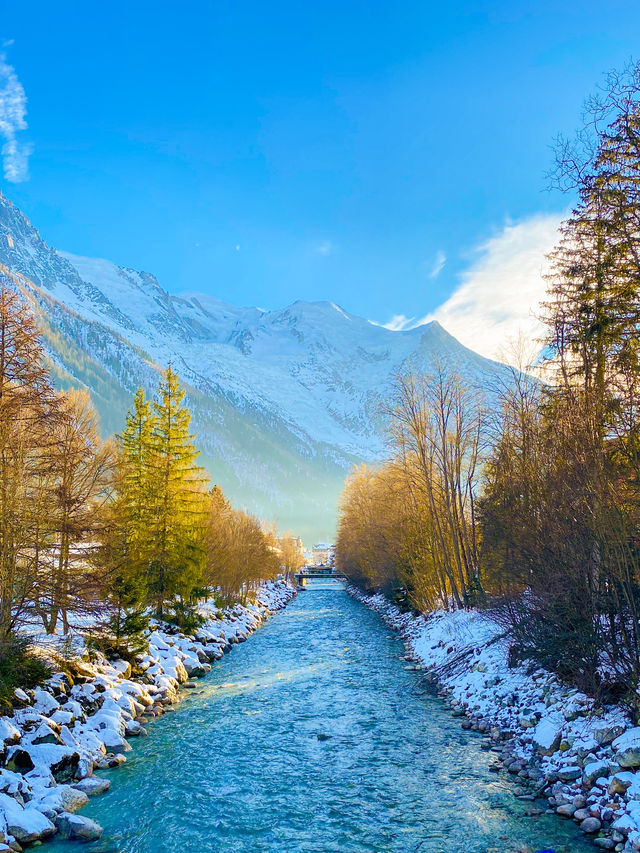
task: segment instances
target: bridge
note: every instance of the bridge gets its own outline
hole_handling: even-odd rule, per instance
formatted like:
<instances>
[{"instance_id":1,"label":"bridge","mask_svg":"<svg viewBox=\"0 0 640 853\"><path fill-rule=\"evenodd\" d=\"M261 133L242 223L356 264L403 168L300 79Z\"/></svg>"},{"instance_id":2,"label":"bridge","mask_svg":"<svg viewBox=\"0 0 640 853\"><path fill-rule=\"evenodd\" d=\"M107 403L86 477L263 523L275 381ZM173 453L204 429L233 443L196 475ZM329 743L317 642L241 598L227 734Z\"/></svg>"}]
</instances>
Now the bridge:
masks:
<instances>
[{"instance_id":1,"label":"bridge","mask_svg":"<svg viewBox=\"0 0 640 853\"><path fill-rule=\"evenodd\" d=\"M304 588L308 579L329 579L348 580L347 576L330 567L310 567L300 571L294 575L300 588Z\"/></svg>"}]
</instances>

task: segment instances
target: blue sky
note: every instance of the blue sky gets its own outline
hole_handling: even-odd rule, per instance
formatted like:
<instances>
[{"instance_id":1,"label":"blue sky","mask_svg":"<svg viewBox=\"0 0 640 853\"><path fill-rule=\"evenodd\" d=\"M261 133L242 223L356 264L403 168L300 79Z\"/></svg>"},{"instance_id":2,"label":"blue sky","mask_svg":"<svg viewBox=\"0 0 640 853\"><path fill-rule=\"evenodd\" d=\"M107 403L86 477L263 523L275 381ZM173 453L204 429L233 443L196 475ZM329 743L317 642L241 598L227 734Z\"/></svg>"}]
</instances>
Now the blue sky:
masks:
<instances>
[{"instance_id":1,"label":"blue sky","mask_svg":"<svg viewBox=\"0 0 640 853\"><path fill-rule=\"evenodd\" d=\"M30 146L28 180L1 182L2 191L22 207L50 244L75 253L109 258L121 264L153 272L169 291L203 290L229 302L275 308L299 299L336 301L347 310L383 323L395 315L412 318L456 313L468 287L481 326L481 305L509 290L534 291L523 270L535 277L567 198L544 191L553 135L576 127L582 103L607 70L640 55L640 5L634 0L599 2L417 2L413 0L334 2L232 2L36 3L4 5L1 22L5 56L28 97L26 127L13 134L20 146ZM498 288L478 291L477 276Z\"/></svg>"}]
</instances>

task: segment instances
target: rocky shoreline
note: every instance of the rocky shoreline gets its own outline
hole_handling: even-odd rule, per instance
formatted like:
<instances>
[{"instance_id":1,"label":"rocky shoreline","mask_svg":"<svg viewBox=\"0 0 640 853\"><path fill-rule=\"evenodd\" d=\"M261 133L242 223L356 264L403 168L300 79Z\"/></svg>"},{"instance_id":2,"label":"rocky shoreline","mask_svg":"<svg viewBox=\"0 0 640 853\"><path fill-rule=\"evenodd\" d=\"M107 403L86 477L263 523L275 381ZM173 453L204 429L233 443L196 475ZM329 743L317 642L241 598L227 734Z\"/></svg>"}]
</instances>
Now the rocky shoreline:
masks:
<instances>
[{"instance_id":1,"label":"rocky shoreline","mask_svg":"<svg viewBox=\"0 0 640 853\"><path fill-rule=\"evenodd\" d=\"M70 663L69 672L55 672L45 684L32 690L16 690L13 712L0 717L0 851L20 851L26 846L39 843L57 834L71 840L87 841L99 838L103 830L93 821L76 813L92 796L109 789L110 781L93 777L94 768L116 767L126 761L130 738L146 735L145 723L163 713L180 700L181 689L195 686L191 679L206 675L212 664L259 627L269 614L284 607L297 592L283 582L268 582L260 588L256 603L219 609L210 601L200 608L207 621L192 637L157 622L150 627L148 652L138 658L135 677L129 663L123 660L110 661L98 651Z\"/></svg>"},{"instance_id":2,"label":"rocky shoreline","mask_svg":"<svg viewBox=\"0 0 640 853\"><path fill-rule=\"evenodd\" d=\"M497 772L504 769L515 778L514 796L531 802L530 815L552 812L563 818L573 820L598 848L627 853L640 849L640 727L634 727L628 715L620 707L595 708L592 699L561 682L555 675L529 663L509 667L509 645L502 628L487 615L475 610L449 612L439 611L423 617L402 613L382 595L366 595L351 585L347 592L381 615L385 622L400 633L405 643L407 663L435 687L464 728L484 734L483 747L495 754L490 769ZM537 807L543 796L548 800L545 808Z\"/></svg>"}]
</instances>

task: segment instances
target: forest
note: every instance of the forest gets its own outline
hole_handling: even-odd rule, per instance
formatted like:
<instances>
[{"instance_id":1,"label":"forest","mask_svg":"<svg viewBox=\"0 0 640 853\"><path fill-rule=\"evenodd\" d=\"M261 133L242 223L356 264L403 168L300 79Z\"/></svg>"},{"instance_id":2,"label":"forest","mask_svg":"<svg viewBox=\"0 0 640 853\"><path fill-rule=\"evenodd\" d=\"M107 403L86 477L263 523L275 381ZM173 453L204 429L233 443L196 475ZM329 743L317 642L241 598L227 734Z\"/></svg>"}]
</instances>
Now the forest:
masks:
<instances>
[{"instance_id":1,"label":"forest","mask_svg":"<svg viewBox=\"0 0 640 853\"><path fill-rule=\"evenodd\" d=\"M543 340L515 342L510 379L486 396L467 386L448 365L435 368L431 376L398 376L388 419L390 454L383 466L358 468L350 475L341 499L337 554L338 566L366 589L381 588L406 607L424 613L439 608L486 607L508 632L512 662L528 660L541 664L601 701L625 702L637 718L640 660L640 66L609 75L605 87L585 105L584 123L573 139L557 139L551 181L576 199L549 260L546 300L540 311L545 330Z\"/></svg>"},{"instance_id":2,"label":"forest","mask_svg":"<svg viewBox=\"0 0 640 853\"><path fill-rule=\"evenodd\" d=\"M98 418L87 391L56 391L37 325L17 290L5 285L0 291L0 678L23 685L42 676L42 664L26 652L29 635L82 633L97 649L125 656L139 650L151 615L189 631L199 626L198 600L215 595L219 603L248 599L258 582L278 576L283 561L293 569L292 556L281 552L274 532L249 513L233 508L218 485L211 485L198 457L183 388L171 366L162 374L155 397L147 400L142 389L136 393L121 433L105 441L101 439Z\"/></svg>"}]
</instances>

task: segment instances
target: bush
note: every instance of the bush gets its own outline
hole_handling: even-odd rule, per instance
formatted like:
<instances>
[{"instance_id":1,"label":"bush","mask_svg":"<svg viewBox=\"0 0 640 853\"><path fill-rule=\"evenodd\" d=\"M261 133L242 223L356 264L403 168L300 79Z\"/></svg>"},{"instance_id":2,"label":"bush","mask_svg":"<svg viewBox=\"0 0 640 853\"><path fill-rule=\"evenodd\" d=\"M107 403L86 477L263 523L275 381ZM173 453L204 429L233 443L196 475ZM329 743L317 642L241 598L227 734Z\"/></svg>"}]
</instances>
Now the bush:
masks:
<instances>
[{"instance_id":1,"label":"bush","mask_svg":"<svg viewBox=\"0 0 640 853\"><path fill-rule=\"evenodd\" d=\"M170 605L168 612L163 616L166 622L177 627L183 632L189 634L195 633L206 621L204 617L197 612L196 605L183 601L177 601Z\"/></svg>"},{"instance_id":2,"label":"bush","mask_svg":"<svg viewBox=\"0 0 640 853\"><path fill-rule=\"evenodd\" d=\"M14 691L17 688L29 689L45 681L51 674L51 670L47 663L33 651L30 639L25 637L15 637L0 645L0 707L11 708Z\"/></svg>"}]
</instances>

